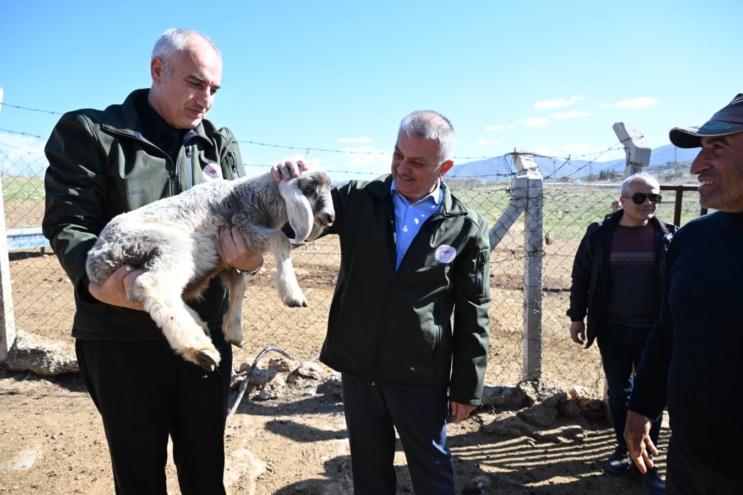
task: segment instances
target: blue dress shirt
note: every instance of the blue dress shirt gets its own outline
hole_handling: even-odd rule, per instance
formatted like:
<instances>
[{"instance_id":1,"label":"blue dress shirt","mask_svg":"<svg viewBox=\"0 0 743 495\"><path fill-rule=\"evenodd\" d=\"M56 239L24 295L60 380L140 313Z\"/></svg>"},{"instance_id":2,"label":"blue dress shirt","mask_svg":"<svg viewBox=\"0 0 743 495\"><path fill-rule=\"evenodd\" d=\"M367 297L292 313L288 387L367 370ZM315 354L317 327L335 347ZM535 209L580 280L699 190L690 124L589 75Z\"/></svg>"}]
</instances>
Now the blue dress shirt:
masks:
<instances>
[{"instance_id":1,"label":"blue dress shirt","mask_svg":"<svg viewBox=\"0 0 743 495\"><path fill-rule=\"evenodd\" d=\"M442 193L439 180L434 191L420 200L411 204L396 188L393 180L391 188L393 199L395 214L396 242L396 269L399 268L401 262L413 240L419 231L422 224L439 209L442 198Z\"/></svg>"}]
</instances>

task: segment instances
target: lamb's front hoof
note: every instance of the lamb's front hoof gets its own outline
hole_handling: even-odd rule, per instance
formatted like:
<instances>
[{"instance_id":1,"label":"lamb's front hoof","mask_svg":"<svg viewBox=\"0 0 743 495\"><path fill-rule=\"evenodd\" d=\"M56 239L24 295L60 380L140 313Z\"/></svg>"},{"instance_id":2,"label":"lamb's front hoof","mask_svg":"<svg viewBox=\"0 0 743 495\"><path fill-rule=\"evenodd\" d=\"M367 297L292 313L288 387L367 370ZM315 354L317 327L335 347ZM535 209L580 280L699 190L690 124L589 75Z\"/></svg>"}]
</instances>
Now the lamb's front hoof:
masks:
<instances>
[{"instance_id":1,"label":"lamb's front hoof","mask_svg":"<svg viewBox=\"0 0 743 495\"><path fill-rule=\"evenodd\" d=\"M308 305L307 299L303 297L299 298L293 298L289 297L284 300L285 305L289 307L307 307Z\"/></svg>"},{"instance_id":2,"label":"lamb's front hoof","mask_svg":"<svg viewBox=\"0 0 743 495\"><path fill-rule=\"evenodd\" d=\"M212 356L210 356L208 351L200 351L196 357L198 364L208 371L214 371L218 362L218 359L215 360Z\"/></svg>"}]
</instances>

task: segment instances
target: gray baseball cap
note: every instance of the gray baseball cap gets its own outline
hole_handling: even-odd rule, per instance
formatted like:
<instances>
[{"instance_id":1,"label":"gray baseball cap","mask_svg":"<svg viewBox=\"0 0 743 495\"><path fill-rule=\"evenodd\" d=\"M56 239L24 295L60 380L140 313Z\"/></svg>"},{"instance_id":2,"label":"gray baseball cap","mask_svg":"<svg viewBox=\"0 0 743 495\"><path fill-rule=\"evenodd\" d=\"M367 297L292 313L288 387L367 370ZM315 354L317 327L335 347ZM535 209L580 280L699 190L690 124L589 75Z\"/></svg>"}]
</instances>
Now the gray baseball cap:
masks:
<instances>
[{"instance_id":1,"label":"gray baseball cap","mask_svg":"<svg viewBox=\"0 0 743 495\"><path fill-rule=\"evenodd\" d=\"M702 146L701 141L701 137L721 136L743 132L743 93L736 96L728 105L714 114L710 120L700 127L675 127L670 132L670 141L676 146L680 148L694 148Z\"/></svg>"}]
</instances>

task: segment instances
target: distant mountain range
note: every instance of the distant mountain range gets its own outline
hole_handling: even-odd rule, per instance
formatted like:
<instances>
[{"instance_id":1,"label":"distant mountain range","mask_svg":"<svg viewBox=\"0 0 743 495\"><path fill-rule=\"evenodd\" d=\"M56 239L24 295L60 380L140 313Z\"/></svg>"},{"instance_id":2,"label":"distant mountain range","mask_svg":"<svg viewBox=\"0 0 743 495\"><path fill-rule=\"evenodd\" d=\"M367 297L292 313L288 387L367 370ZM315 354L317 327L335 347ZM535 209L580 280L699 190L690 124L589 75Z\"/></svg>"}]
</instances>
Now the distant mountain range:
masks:
<instances>
[{"instance_id":1,"label":"distant mountain range","mask_svg":"<svg viewBox=\"0 0 743 495\"><path fill-rule=\"evenodd\" d=\"M567 177L573 178L586 177L590 172L597 174L603 170L614 170L622 173L626 165L626 159L620 159L602 162L598 161L591 162L586 160L572 160L568 163L562 160L536 156L535 159L544 177L550 179L557 179ZM448 172L447 177L454 178L477 178L487 181L498 181L507 180L510 175L517 171L512 157L497 156L493 158L456 165ZM682 162L693 160L700 150L678 148L670 144L652 150L650 167L676 162Z\"/></svg>"}]
</instances>

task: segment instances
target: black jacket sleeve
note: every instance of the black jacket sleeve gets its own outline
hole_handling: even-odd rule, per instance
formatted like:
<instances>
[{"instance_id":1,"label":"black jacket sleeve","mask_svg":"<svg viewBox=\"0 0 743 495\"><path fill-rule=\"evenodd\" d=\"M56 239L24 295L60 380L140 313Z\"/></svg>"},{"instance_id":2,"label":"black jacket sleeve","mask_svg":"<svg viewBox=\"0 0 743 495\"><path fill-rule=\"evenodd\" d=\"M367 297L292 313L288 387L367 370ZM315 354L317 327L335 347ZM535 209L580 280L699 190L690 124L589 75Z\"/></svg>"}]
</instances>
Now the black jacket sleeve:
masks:
<instances>
[{"instance_id":1,"label":"black jacket sleeve","mask_svg":"<svg viewBox=\"0 0 743 495\"><path fill-rule=\"evenodd\" d=\"M571 321L583 321L587 313L588 307L590 282L591 282L594 253L593 237L591 234L597 229L599 224L595 223L589 226L580 244L575 257L571 275L572 279L572 284L570 290L570 306L566 314L571 318Z\"/></svg>"}]
</instances>

